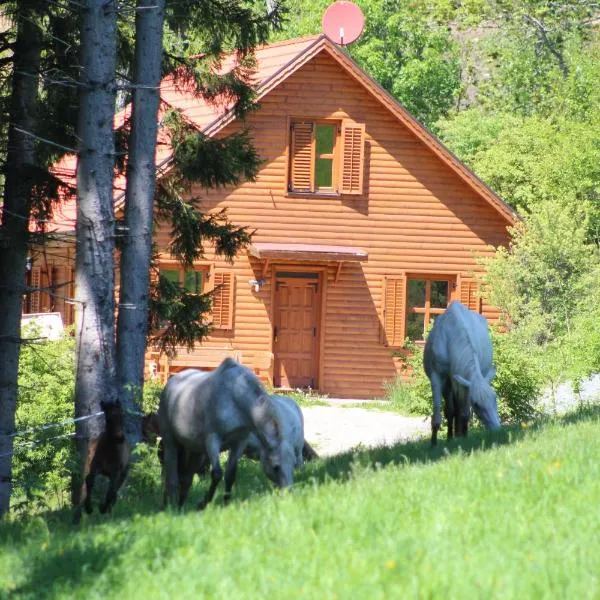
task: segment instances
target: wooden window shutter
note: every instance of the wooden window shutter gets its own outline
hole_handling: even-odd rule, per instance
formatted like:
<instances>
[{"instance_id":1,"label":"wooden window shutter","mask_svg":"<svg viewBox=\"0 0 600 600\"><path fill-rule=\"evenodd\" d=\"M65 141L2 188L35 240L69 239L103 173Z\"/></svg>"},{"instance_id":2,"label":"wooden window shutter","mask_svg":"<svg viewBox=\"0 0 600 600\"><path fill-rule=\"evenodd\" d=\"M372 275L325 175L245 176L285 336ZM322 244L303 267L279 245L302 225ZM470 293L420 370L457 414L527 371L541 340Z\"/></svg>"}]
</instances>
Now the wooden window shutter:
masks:
<instances>
[{"instance_id":1,"label":"wooden window shutter","mask_svg":"<svg viewBox=\"0 0 600 600\"><path fill-rule=\"evenodd\" d=\"M481 298L479 295L479 286L477 281L473 279L460 277L460 286L459 299L461 303L471 310L481 314Z\"/></svg>"},{"instance_id":2,"label":"wooden window shutter","mask_svg":"<svg viewBox=\"0 0 600 600\"><path fill-rule=\"evenodd\" d=\"M67 292L66 294L71 300L75 300L75 268L67 268L68 284L66 288ZM72 325L75 320L75 305L73 301L65 303L65 325Z\"/></svg>"},{"instance_id":3,"label":"wooden window shutter","mask_svg":"<svg viewBox=\"0 0 600 600\"><path fill-rule=\"evenodd\" d=\"M40 305L41 295L40 291L31 291L29 298L29 313L40 313ZM35 288L39 289L41 286L41 271L40 267L32 267L30 272L29 285L30 288Z\"/></svg>"},{"instance_id":4,"label":"wooden window shutter","mask_svg":"<svg viewBox=\"0 0 600 600\"><path fill-rule=\"evenodd\" d=\"M234 285L235 279L233 271L214 271L214 290L212 309L213 327L219 329L224 329L229 330L233 328L234 292Z\"/></svg>"},{"instance_id":5,"label":"wooden window shutter","mask_svg":"<svg viewBox=\"0 0 600 600\"><path fill-rule=\"evenodd\" d=\"M387 277L384 279L383 300L383 332L384 336L383 343L388 346L403 346L405 339L406 307L406 277L402 276L398 277Z\"/></svg>"},{"instance_id":6,"label":"wooden window shutter","mask_svg":"<svg viewBox=\"0 0 600 600\"><path fill-rule=\"evenodd\" d=\"M359 195L363 193L365 124L348 123L344 122L342 125L342 144L340 178L340 194L346 194Z\"/></svg>"},{"instance_id":7,"label":"wooden window shutter","mask_svg":"<svg viewBox=\"0 0 600 600\"><path fill-rule=\"evenodd\" d=\"M313 137L313 123L308 122L297 122L292 124L291 129L291 153L290 176L290 191L303 192L314 192L314 175L315 149Z\"/></svg>"}]
</instances>

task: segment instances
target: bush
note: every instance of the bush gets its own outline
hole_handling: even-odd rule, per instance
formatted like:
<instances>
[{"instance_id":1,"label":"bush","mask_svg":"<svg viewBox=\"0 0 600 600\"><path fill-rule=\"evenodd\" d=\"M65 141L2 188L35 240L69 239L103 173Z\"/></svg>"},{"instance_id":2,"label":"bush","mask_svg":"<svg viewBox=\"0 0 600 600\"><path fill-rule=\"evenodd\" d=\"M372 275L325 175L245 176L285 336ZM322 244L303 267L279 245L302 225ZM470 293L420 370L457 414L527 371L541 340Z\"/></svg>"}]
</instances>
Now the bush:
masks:
<instances>
[{"instance_id":1,"label":"bush","mask_svg":"<svg viewBox=\"0 0 600 600\"><path fill-rule=\"evenodd\" d=\"M541 387L541 377L539 364L536 354L530 346L523 345L514 334L501 334L492 330L492 339L494 350L494 363L496 367L496 376L492 383L497 392L498 400L498 409L501 421L505 423L515 423L526 422L532 419L537 413L536 407Z\"/></svg>"},{"instance_id":2,"label":"bush","mask_svg":"<svg viewBox=\"0 0 600 600\"><path fill-rule=\"evenodd\" d=\"M58 341L26 344L22 348L20 357L16 419L16 430L20 432L31 429L37 429L32 433L15 437L15 452L13 462L13 477L14 483L13 508L30 507L32 503L47 505L49 500L61 507L70 502L69 485L75 455L73 442L69 434L74 433L74 425L70 424L39 430L41 426L60 423L73 418L75 376L74 367L74 339L68 336ZM24 337L36 337L35 332L28 331Z\"/></svg>"},{"instance_id":3,"label":"bush","mask_svg":"<svg viewBox=\"0 0 600 600\"><path fill-rule=\"evenodd\" d=\"M162 383L159 379L148 379L144 381L142 401L142 413L147 414L156 413L159 407L160 395L165 386Z\"/></svg>"}]
</instances>

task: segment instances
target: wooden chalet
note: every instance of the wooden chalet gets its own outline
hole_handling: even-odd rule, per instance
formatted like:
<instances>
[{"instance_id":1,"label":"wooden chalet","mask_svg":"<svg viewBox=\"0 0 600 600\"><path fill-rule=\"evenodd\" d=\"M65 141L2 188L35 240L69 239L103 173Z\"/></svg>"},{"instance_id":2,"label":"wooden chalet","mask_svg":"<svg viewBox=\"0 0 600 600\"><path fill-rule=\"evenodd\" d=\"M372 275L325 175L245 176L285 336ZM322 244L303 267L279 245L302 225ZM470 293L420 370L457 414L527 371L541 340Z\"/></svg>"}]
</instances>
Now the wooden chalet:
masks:
<instances>
[{"instance_id":1,"label":"wooden chalet","mask_svg":"<svg viewBox=\"0 0 600 600\"><path fill-rule=\"evenodd\" d=\"M222 136L248 126L263 164L256 181L218 190L194 189L206 212L227 208L230 221L256 230L251 248L237 257L233 266L210 252L186 272L164 252L161 256L161 269L191 290L206 291L219 286L212 317L214 328L210 336L192 352L183 349L172 359L148 351L148 373L163 376L186 367L213 368L226 356L232 356L253 369L276 387L309 387L334 397L381 398L384 382L394 379L399 367L398 354L406 337L419 342L428 323L455 298L494 321L498 311L479 296L474 275L480 268L475 257L492 253L494 247L508 243L507 227L517 219L512 210L330 39L323 35L270 44L257 50L256 88L260 107L240 123L228 107L210 106L178 88L167 78L160 89L164 108L176 108L191 123L209 136ZM36 263L31 270L31 286L56 284L73 279L63 255L74 256L74 247L65 248L53 259L50 251L44 263ZM34 292L28 300L28 311L59 310L67 323L73 322L73 306L61 299ZM65 204L56 216L55 230L73 230L74 206ZM168 170L170 155L168 144L157 149L157 163L162 173ZM155 242L164 250L170 237L168 229L158 228ZM73 158L61 167L74 173Z\"/></svg>"}]
</instances>

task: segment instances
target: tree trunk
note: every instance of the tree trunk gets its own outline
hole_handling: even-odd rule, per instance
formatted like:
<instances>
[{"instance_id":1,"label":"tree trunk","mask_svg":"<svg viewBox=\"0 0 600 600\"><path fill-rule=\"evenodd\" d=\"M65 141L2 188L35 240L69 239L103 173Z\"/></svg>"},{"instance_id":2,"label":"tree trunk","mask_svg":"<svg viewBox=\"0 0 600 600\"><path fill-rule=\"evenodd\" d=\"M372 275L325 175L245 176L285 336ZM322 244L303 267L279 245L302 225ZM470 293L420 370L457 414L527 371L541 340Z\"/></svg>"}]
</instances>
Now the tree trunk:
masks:
<instances>
[{"instance_id":1,"label":"tree trunk","mask_svg":"<svg viewBox=\"0 0 600 600\"><path fill-rule=\"evenodd\" d=\"M138 401L142 394L144 375L144 363L147 335L149 283L149 272L152 249L153 215L156 180L155 152L156 148L163 37L164 9L165 0L138 0L136 16L135 89L133 98L132 123L127 172L124 242L122 246L120 282L120 297L117 328L117 361L119 391L122 405L131 411L138 412L140 408ZM130 442L137 443L141 437L141 421L139 417L125 413L125 430Z\"/></svg>"},{"instance_id":2,"label":"tree trunk","mask_svg":"<svg viewBox=\"0 0 600 600\"><path fill-rule=\"evenodd\" d=\"M78 133L80 140L77 170L76 279L76 354L77 366L75 390L75 412L77 417L100 411L100 401L115 402L117 398L114 327L114 277L115 224L113 198L114 140L113 127L115 104L116 34L116 11L115 0L88 0L82 10L81 58L82 74ZM94 418L77 423L77 447L82 461L87 451L88 440L101 434L104 423L102 418Z\"/></svg>"},{"instance_id":3,"label":"tree trunk","mask_svg":"<svg viewBox=\"0 0 600 600\"><path fill-rule=\"evenodd\" d=\"M27 19L22 18L18 20L16 44L14 49L8 149L6 159L4 202L0 209L1 220L0 231L0 468L0 519L8 512L12 487L12 463L13 439L11 435L14 431L20 345L20 327L28 245L28 228L31 206L32 178L30 168L35 162L35 140L15 128L30 132L35 132L41 46L41 32L30 13Z\"/></svg>"}]
</instances>

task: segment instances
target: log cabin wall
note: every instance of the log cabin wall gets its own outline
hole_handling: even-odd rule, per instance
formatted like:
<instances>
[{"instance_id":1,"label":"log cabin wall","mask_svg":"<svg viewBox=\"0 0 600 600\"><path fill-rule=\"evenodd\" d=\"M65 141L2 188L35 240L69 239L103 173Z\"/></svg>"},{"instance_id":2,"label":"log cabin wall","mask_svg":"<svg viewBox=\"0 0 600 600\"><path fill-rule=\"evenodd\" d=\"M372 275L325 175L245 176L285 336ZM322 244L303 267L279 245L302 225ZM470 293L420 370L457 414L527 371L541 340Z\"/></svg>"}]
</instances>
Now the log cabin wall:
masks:
<instances>
[{"instance_id":1,"label":"log cabin wall","mask_svg":"<svg viewBox=\"0 0 600 600\"><path fill-rule=\"evenodd\" d=\"M213 191L195 188L205 210L216 211L226 207L231 221L256 231L253 241L360 247L368 253L368 261L340 263L325 261L298 262L275 260L264 269L264 263L242 253L232 266L208 252L205 265L213 271L230 270L235 277L233 327L215 331L202 346L240 351L242 362L251 366L273 350L274 271L293 271L297 266L320 273L322 294L315 388L333 397L375 398L383 396L383 382L394 378L397 371L394 349L385 337L384 308L385 280L438 276L452 280L452 298L460 298L474 272L480 271L474 255L490 255L493 246L508 243L507 219L461 179L327 53L323 51L262 98L259 109L245 120L264 163L255 182L245 182L236 188ZM364 193L360 195L319 195L288 192L290 121L294 119L327 119L365 124L364 173ZM497 319L498 312L484 302L478 307L489 320ZM157 237L158 248L166 246L168 231L160 230ZM257 291L247 282L264 277L265 284ZM225 136L243 125L234 122L221 133Z\"/></svg>"}]
</instances>

